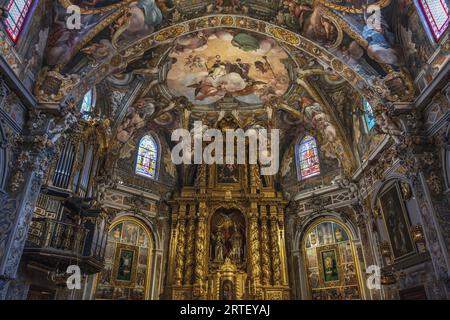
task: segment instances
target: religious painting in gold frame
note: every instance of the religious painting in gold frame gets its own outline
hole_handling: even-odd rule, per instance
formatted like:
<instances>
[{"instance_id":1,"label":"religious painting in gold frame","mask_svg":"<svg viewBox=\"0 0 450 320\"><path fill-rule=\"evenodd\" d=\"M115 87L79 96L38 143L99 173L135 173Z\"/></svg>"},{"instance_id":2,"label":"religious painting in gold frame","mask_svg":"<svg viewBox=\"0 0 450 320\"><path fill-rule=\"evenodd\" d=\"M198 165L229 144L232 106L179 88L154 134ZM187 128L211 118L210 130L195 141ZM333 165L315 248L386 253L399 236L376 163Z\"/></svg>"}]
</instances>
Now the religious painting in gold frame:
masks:
<instances>
[{"instance_id":1,"label":"religious painting in gold frame","mask_svg":"<svg viewBox=\"0 0 450 320\"><path fill-rule=\"evenodd\" d=\"M115 260L114 262L113 275L113 284L116 286L124 286L128 287L135 283L136 279L137 264L138 252L138 247L121 243L117 245Z\"/></svg>"},{"instance_id":2,"label":"religious painting in gold frame","mask_svg":"<svg viewBox=\"0 0 450 320\"><path fill-rule=\"evenodd\" d=\"M302 241L303 245L303 254L307 281L312 300L344 300L361 299L361 290L362 284L359 273L359 263L353 243L351 231L343 223L332 217L326 217L315 220L306 231Z\"/></svg>"},{"instance_id":3,"label":"religious painting in gold frame","mask_svg":"<svg viewBox=\"0 0 450 320\"><path fill-rule=\"evenodd\" d=\"M95 289L95 299L108 300L142 300L147 299L149 295L150 273L152 262L152 240L148 227L138 219L126 216L119 219L112 224L109 231L107 245L105 251L105 265L103 270L98 274ZM129 265L131 272L126 275L118 276L121 263ZM128 261L120 261L124 258L130 259Z\"/></svg>"},{"instance_id":4,"label":"religious painting in gold frame","mask_svg":"<svg viewBox=\"0 0 450 320\"><path fill-rule=\"evenodd\" d=\"M380 195L379 199L383 220L386 228L393 257L397 260L413 254L416 250L409 231L410 229L410 224L407 211L401 194L401 190L398 183L396 182L390 186Z\"/></svg>"},{"instance_id":5,"label":"religious painting in gold frame","mask_svg":"<svg viewBox=\"0 0 450 320\"><path fill-rule=\"evenodd\" d=\"M340 268L340 263L337 245L328 245L330 246L325 246L317 250L317 254L320 278L324 286L336 286L340 284L341 275Z\"/></svg>"}]
</instances>

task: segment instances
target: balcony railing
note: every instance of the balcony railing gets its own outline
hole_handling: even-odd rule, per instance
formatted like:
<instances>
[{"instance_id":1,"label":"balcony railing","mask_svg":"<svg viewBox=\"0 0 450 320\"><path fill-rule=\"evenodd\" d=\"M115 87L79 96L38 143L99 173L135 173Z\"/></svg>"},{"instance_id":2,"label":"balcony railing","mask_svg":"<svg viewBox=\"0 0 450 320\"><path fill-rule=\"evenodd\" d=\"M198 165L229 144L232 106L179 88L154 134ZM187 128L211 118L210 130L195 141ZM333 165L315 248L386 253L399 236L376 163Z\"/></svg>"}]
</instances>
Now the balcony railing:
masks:
<instances>
[{"instance_id":1,"label":"balcony railing","mask_svg":"<svg viewBox=\"0 0 450 320\"><path fill-rule=\"evenodd\" d=\"M102 232L100 233L96 230L87 228L81 225L66 223L49 218L35 217L32 221L29 231L28 237L24 253L29 260L33 260L48 267L58 266L61 267L72 264L75 262L80 265L85 273L94 273L100 271L103 266L104 256L104 252L106 244L106 233Z\"/></svg>"},{"instance_id":2,"label":"balcony railing","mask_svg":"<svg viewBox=\"0 0 450 320\"><path fill-rule=\"evenodd\" d=\"M69 252L78 255L82 255L84 251L85 240L87 234L87 230L78 225L69 224L46 218L35 218L32 222L28 239L30 246L35 246L43 248L50 248Z\"/></svg>"}]
</instances>

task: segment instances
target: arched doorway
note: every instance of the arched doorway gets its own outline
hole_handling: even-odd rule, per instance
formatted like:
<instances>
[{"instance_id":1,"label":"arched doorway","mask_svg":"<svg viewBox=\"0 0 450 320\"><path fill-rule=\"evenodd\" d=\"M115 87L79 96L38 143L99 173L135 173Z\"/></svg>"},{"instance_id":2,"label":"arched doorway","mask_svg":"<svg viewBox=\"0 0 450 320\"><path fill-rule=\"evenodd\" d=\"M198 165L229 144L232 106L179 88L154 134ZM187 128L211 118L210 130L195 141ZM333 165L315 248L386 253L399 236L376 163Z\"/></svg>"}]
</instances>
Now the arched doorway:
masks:
<instances>
[{"instance_id":1,"label":"arched doorway","mask_svg":"<svg viewBox=\"0 0 450 320\"><path fill-rule=\"evenodd\" d=\"M354 248L352 236L348 228L338 221L331 218L326 218L318 220L311 225L306 232L302 242L302 249L305 263L306 275L310 298L314 300L344 300L361 299L361 289L359 283L358 266Z\"/></svg>"},{"instance_id":2,"label":"arched doorway","mask_svg":"<svg viewBox=\"0 0 450 320\"><path fill-rule=\"evenodd\" d=\"M141 300L148 299L149 293L149 289L150 270L153 244L148 227L140 221L131 217L123 217L112 224L108 236L108 241L105 254L105 266L102 272L98 275L95 299L118 300Z\"/></svg>"}]
</instances>

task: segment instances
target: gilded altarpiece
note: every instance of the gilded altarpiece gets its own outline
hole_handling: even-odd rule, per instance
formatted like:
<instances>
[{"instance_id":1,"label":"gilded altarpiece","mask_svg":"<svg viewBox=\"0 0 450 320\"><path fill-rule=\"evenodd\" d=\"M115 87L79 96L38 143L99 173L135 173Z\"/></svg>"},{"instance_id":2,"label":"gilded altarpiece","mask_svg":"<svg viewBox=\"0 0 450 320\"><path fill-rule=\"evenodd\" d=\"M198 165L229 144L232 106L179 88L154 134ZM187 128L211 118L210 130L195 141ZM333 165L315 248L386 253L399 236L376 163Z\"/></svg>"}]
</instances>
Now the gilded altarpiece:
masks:
<instances>
[{"instance_id":1,"label":"gilded altarpiece","mask_svg":"<svg viewBox=\"0 0 450 320\"><path fill-rule=\"evenodd\" d=\"M257 165L239 165L231 166L199 165L195 185L182 188L181 192L172 198L172 226L167 284L164 299L194 299L223 300L258 299L290 299L284 233L284 208L286 204L280 193L276 191L272 183L263 183Z\"/></svg>"}]
</instances>

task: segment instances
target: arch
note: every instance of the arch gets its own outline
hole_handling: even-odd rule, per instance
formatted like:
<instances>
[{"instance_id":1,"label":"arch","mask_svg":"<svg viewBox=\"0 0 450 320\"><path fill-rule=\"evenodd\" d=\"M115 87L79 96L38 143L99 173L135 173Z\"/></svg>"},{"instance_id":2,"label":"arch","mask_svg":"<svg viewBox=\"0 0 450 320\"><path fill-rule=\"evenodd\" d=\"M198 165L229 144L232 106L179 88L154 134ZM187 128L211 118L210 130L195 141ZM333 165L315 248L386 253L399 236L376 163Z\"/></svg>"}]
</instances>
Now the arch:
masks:
<instances>
[{"instance_id":1,"label":"arch","mask_svg":"<svg viewBox=\"0 0 450 320\"><path fill-rule=\"evenodd\" d=\"M317 141L312 135L306 134L299 140L295 146L295 156L297 171L297 176L299 181L300 181L320 175L320 163L319 150L318 146Z\"/></svg>"},{"instance_id":2,"label":"arch","mask_svg":"<svg viewBox=\"0 0 450 320\"><path fill-rule=\"evenodd\" d=\"M257 19L240 15L226 15L214 14L195 18L164 28L143 37L124 48L115 48L116 52L112 52L108 59L105 59L98 63L94 69L86 71L86 74L73 89L70 96L79 97L83 95L81 88L97 83L119 68L141 56L148 50L162 45L170 43L178 37L202 30L225 27L239 29L259 33L271 37L280 42L298 49L318 59L321 64L334 71L353 86L360 94L368 99L374 105L379 101L386 101L380 92L383 92L382 88L389 91L383 84L376 84L382 86L376 90L368 82L367 75L358 69L354 69L330 51L299 34L282 27ZM413 86L407 75L401 73L397 74L404 80L408 94L404 99L411 100L409 96ZM88 42L83 40L84 45Z\"/></svg>"},{"instance_id":3,"label":"arch","mask_svg":"<svg viewBox=\"0 0 450 320\"><path fill-rule=\"evenodd\" d=\"M303 260L302 268L304 269L307 281L306 280L310 298L314 300L319 299L362 299L364 295L364 291L361 282L361 270L354 243L353 235L351 229L339 219L328 216L324 216L314 220L306 227L301 240L301 256Z\"/></svg>"},{"instance_id":4,"label":"arch","mask_svg":"<svg viewBox=\"0 0 450 320\"><path fill-rule=\"evenodd\" d=\"M155 135L151 133L147 133L140 138L137 147L135 167L135 174L148 178L155 180L158 180L160 164L161 156L161 149L159 141L155 139Z\"/></svg>"},{"instance_id":5,"label":"arch","mask_svg":"<svg viewBox=\"0 0 450 320\"><path fill-rule=\"evenodd\" d=\"M111 300L120 299L147 300L151 295L152 279L151 272L154 271L153 264L155 256L155 243L153 233L146 223L139 219L129 215L125 215L115 219L109 228L107 244L105 254L105 267L96 279L95 298Z\"/></svg>"},{"instance_id":6,"label":"arch","mask_svg":"<svg viewBox=\"0 0 450 320\"><path fill-rule=\"evenodd\" d=\"M395 180L400 182L403 183L403 182L409 184L410 186L412 185L410 179L409 179L405 176L396 172L389 174L389 176L383 181L379 181L375 184L374 185L373 195L371 199L371 209L374 209L376 206L377 200L380 194L386 186L387 185L391 183ZM414 188L411 188L412 196L415 197L414 190Z\"/></svg>"},{"instance_id":7,"label":"arch","mask_svg":"<svg viewBox=\"0 0 450 320\"><path fill-rule=\"evenodd\" d=\"M161 239L161 236L158 231L157 227L153 224L153 222L145 217L135 213L131 213L127 211L122 211L118 213L117 214L112 222L114 223L117 221L126 219L130 218L138 220L146 226L150 232L151 238L152 236L152 241L153 249L156 250L163 250L163 243Z\"/></svg>"},{"instance_id":8,"label":"arch","mask_svg":"<svg viewBox=\"0 0 450 320\"><path fill-rule=\"evenodd\" d=\"M321 219L332 219L338 221L346 226L348 231L351 235L354 242L360 241L356 226L354 226L352 222L343 218L342 214L337 211L330 210L325 213L319 213L310 215L294 232L293 250L297 251L301 250L301 244L307 230L317 221Z\"/></svg>"}]
</instances>

